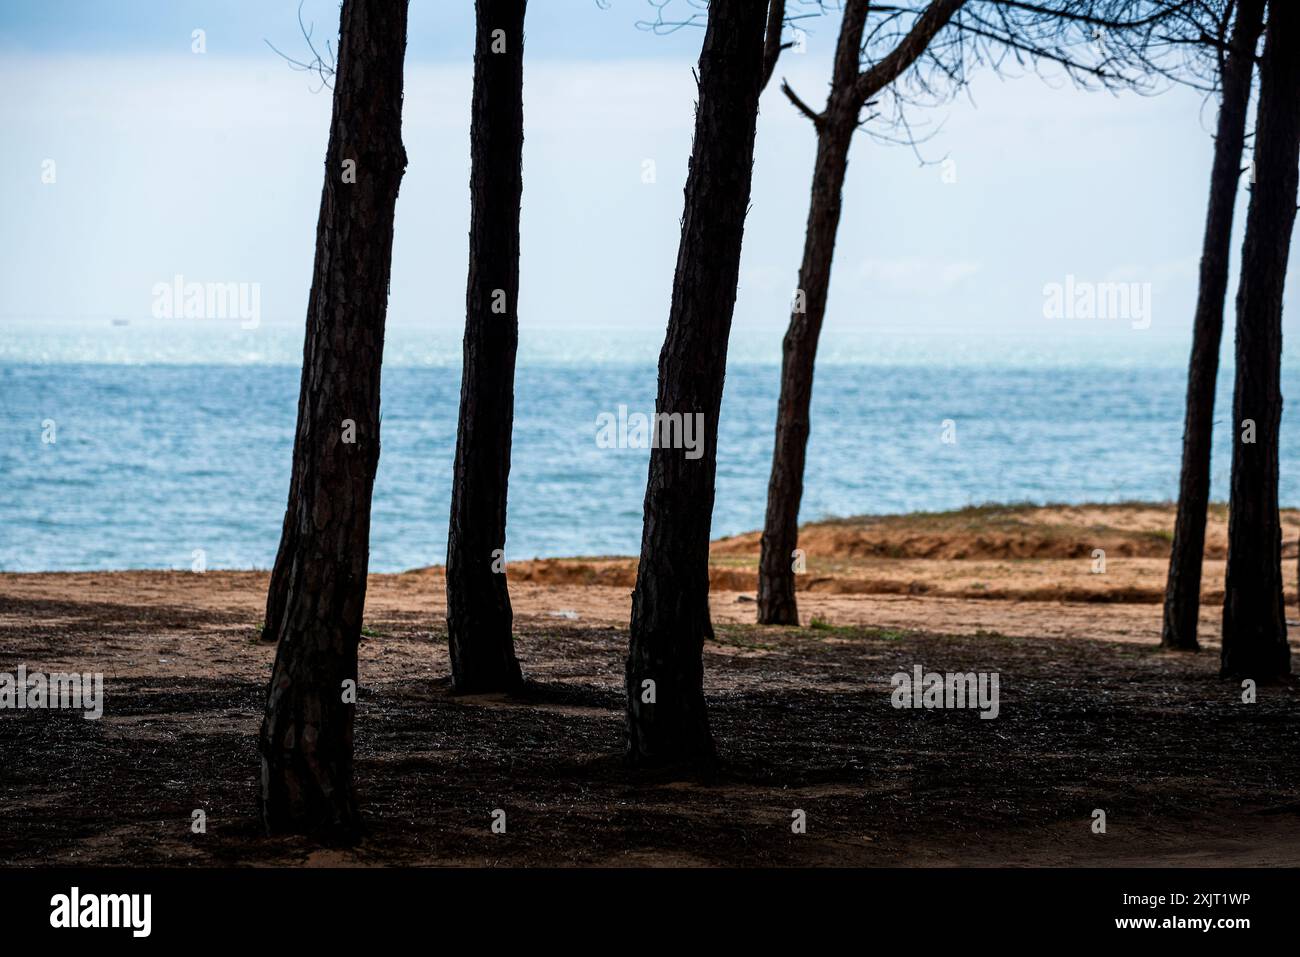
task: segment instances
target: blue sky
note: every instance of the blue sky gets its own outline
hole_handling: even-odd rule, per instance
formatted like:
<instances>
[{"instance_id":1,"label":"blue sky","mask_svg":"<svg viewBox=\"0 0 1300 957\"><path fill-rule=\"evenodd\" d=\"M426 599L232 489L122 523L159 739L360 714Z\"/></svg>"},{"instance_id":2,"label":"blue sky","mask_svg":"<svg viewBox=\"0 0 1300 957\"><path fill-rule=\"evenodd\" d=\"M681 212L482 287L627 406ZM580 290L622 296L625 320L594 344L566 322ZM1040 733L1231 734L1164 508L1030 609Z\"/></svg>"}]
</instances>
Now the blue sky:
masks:
<instances>
[{"instance_id":1,"label":"blue sky","mask_svg":"<svg viewBox=\"0 0 1300 957\"><path fill-rule=\"evenodd\" d=\"M85 0L9 0L0 9L0 205L0 317L149 316L152 286L179 273L191 281L260 283L263 322L301 324L306 304L330 102L264 45L302 53L294 0L139 0L112 4ZM921 154L859 138L851 158L827 330L924 330L963 335L1052 336L1063 328L1043 315L1043 286L1067 278L1151 283L1152 328L1102 322L1085 330L1124 349L1137 335L1187 337L1193 305L1215 110L1199 95L1179 88L1155 97L1078 92L1061 80L977 74L967 97L917 116L935 130ZM636 25L654 14L646 0L532 0L527 27L521 305L522 334L562 325L661 330L666 319L693 116L693 79L702 29L656 37ZM462 324L468 215L468 128L473 20L469 1L412 0L403 132L410 160L398 207L389 321L450 331ZM763 97L736 321L737 334L780 335L800 258L814 143L811 127L782 97L775 81ZM838 19L807 20L807 53L786 53L776 72L816 105L824 98ZM337 4L310 0L303 10L320 39L337 35ZM195 28L206 33L206 53L190 52ZM1245 216L1244 188L1237 213L1236 257ZM42 183L42 163L56 161L56 182ZM642 182L646 161L654 162L655 182Z\"/></svg>"}]
</instances>

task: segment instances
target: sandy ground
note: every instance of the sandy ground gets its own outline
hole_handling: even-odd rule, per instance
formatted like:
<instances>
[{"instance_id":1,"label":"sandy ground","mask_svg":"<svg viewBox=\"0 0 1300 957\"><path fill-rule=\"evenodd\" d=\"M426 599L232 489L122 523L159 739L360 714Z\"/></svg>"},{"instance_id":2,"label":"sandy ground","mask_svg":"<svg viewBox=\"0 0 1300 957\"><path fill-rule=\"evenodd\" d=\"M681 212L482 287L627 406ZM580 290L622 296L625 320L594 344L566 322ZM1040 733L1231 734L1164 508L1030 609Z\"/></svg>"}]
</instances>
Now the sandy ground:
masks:
<instances>
[{"instance_id":1,"label":"sandy ground","mask_svg":"<svg viewBox=\"0 0 1300 957\"><path fill-rule=\"evenodd\" d=\"M174 864L864 864L868 865L1049 864L1300 865L1300 693L1294 685L1263 688L1255 705L1216 675L1224 515L1211 515L1200 655L1159 651L1160 605L1171 510L1157 505L1069 509L997 509L828 523L803 531L809 571L800 577L801 628L753 626L754 535L714 543L713 615L719 638L705 649L706 689L723 764L716 778L701 781L631 770L621 763L622 669L634 563L624 558L525 562L510 565L518 651L533 684L518 698L449 695L442 574L438 568L370 578L357 729L357 781L370 831L356 849L321 849L299 840L262 838L255 819L256 735L273 649L257 639L267 575L257 572L151 572L0 575L0 671L101 671L106 679L105 715L99 722L53 710L0 711L0 863ZM977 711L893 709L889 676L919 663L928 671L996 671L1000 676L1000 716L980 721ZM1294 593L1297 515L1287 513L1288 583ZM507 833L491 833L491 812L506 810ZM1107 811L1107 833L1092 833L1093 810ZM795 810L807 812L807 834L790 831ZM191 832L194 810L206 812L207 832ZM1094 548L1106 550L1105 572L1094 573Z\"/></svg>"}]
</instances>

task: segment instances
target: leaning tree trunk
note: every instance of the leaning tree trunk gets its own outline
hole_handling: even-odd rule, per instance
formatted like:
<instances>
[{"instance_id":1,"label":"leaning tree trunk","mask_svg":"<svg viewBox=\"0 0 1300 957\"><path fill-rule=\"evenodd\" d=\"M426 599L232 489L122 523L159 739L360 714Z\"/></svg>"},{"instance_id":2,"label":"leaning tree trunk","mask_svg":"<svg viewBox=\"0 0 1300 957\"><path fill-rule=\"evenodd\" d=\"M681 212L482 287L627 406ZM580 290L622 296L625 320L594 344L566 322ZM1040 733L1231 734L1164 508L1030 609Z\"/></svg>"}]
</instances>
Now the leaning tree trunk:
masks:
<instances>
[{"instance_id":1,"label":"leaning tree trunk","mask_svg":"<svg viewBox=\"0 0 1300 957\"><path fill-rule=\"evenodd\" d=\"M1300 129L1300 4L1271 2L1261 69L1255 140L1255 183L1250 196L1237 301L1236 371L1233 420L1234 436L1229 520L1229 544L1223 617L1221 673L1228 677L1271 680L1290 673L1281 570L1281 532L1278 502L1281 332L1282 305L1291 234L1296 214Z\"/></svg>"},{"instance_id":2,"label":"leaning tree trunk","mask_svg":"<svg viewBox=\"0 0 1300 957\"><path fill-rule=\"evenodd\" d=\"M1238 7L1228 54L1221 73L1222 100L1219 112L1200 267L1199 285L1188 379L1178 506L1164 602L1162 645L1169 649L1196 650L1206 517L1209 496L1212 424L1229 265L1231 232L1257 41L1262 23L1264 0L1242 0Z\"/></svg>"},{"instance_id":3,"label":"leaning tree trunk","mask_svg":"<svg viewBox=\"0 0 1300 957\"><path fill-rule=\"evenodd\" d=\"M268 603L267 635L278 642L260 737L262 819L271 833L303 832L346 841L355 837L361 825L353 787L353 728L357 653L366 589L371 494L379 455L380 374L396 199L406 161L400 130L408 4L403 0L343 0L333 105L308 313L290 497Z\"/></svg>"},{"instance_id":4,"label":"leaning tree trunk","mask_svg":"<svg viewBox=\"0 0 1300 957\"><path fill-rule=\"evenodd\" d=\"M716 468L717 434L729 335L736 294L745 215L749 201L758 98L763 78L764 6L751 0L711 0L700 62L695 131L667 333L660 357L656 415L677 415L702 424L700 453L655 442L650 456L640 560L632 604L630 649L626 665L628 756L635 763L712 765L714 752L703 692L702 645L710 637L708 555Z\"/></svg>"},{"instance_id":5,"label":"leaning tree trunk","mask_svg":"<svg viewBox=\"0 0 1300 957\"><path fill-rule=\"evenodd\" d=\"M857 2L846 8L841 24L828 103L816 126L818 142L798 288L784 342L775 439L761 547L757 601L758 624L798 625L794 557L810 421L810 409L816 349L825 313L834 248L842 207L842 190L848 163L848 155L859 112L859 103L852 89L857 74L867 3Z\"/></svg>"},{"instance_id":6,"label":"leaning tree trunk","mask_svg":"<svg viewBox=\"0 0 1300 957\"><path fill-rule=\"evenodd\" d=\"M963 0L931 0L896 46L865 72L859 72L863 30L869 10L868 0L850 0L845 4L833 68L831 89L824 112L815 113L785 85L782 90L817 127L818 145L799 286L784 342L776 431L759 568L758 623L798 625L795 591L795 554L798 516L802 495L815 357L825 311L849 148L862 106L896 79L917 60L962 5Z\"/></svg>"},{"instance_id":7,"label":"leaning tree trunk","mask_svg":"<svg viewBox=\"0 0 1300 957\"><path fill-rule=\"evenodd\" d=\"M525 0L478 0L471 127L471 222L462 380L447 557L447 619L453 686L457 692L511 691L523 681L512 638L512 611L505 574L504 547L514 399L514 376L518 334L519 232L523 130L522 83Z\"/></svg>"}]
</instances>

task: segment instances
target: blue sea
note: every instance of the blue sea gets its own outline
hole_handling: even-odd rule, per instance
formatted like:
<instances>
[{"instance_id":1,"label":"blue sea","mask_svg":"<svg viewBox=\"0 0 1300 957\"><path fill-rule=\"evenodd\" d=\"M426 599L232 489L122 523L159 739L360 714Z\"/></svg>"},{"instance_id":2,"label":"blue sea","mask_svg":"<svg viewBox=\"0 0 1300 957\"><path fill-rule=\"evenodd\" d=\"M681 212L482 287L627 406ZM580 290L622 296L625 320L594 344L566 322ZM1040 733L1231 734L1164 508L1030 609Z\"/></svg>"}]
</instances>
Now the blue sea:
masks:
<instances>
[{"instance_id":1,"label":"blue sea","mask_svg":"<svg viewBox=\"0 0 1300 957\"><path fill-rule=\"evenodd\" d=\"M200 551L207 568L267 568L273 562L285 506L302 350L302 326L286 323L249 330L225 321L135 320L120 325L106 319L0 320L0 569L12 571L191 567ZM818 366L802 520L950 508L993 502L1071 503L1171 499L1176 491L1188 340L1116 328L1060 335L981 335L958 331L827 330ZM660 330L525 329L521 330L506 558L637 553L648 451L597 447L597 418L602 412L653 411ZM444 561L460 373L458 331L406 324L389 326L382 389L382 446L371 528L371 569L388 573ZM726 379L713 536L761 527L773 436L781 328L748 328L738 317ZM1212 495L1224 500L1228 489L1231 344L1226 343L1219 395ZM1289 413L1282 424L1282 503L1300 502L1300 423ZM1297 364L1284 358L1284 396L1300 393ZM951 420L956 442L942 442L945 420Z\"/></svg>"}]
</instances>

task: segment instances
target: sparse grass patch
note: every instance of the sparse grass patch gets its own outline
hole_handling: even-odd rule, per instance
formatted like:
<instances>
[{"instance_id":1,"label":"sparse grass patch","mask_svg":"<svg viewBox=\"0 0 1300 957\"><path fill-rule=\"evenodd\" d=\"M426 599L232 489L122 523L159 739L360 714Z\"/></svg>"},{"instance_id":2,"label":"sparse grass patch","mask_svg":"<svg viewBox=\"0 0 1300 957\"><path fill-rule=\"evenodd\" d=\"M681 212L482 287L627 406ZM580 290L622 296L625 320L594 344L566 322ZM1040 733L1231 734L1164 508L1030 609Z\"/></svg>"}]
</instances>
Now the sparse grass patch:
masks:
<instances>
[{"instance_id":1,"label":"sparse grass patch","mask_svg":"<svg viewBox=\"0 0 1300 957\"><path fill-rule=\"evenodd\" d=\"M721 644L754 650L770 650L775 647L767 642L757 640L759 635L767 636L770 632L761 630L761 626L737 624L720 625L714 624L714 641Z\"/></svg>"},{"instance_id":2,"label":"sparse grass patch","mask_svg":"<svg viewBox=\"0 0 1300 957\"><path fill-rule=\"evenodd\" d=\"M821 632L840 637L848 637L869 640L876 640L895 641L914 636L919 633L908 630L856 625L834 625L824 619L814 617L811 621L808 630Z\"/></svg>"},{"instance_id":3,"label":"sparse grass patch","mask_svg":"<svg viewBox=\"0 0 1300 957\"><path fill-rule=\"evenodd\" d=\"M889 641L896 641L905 639L917 633L900 629L878 628L866 628L861 630L862 636L866 638Z\"/></svg>"},{"instance_id":4,"label":"sparse grass patch","mask_svg":"<svg viewBox=\"0 0 1300 957\"><path fill-rule=\"evenodd\" d=\"M758 560L752 556L738 555L711 555L709 563L711 567L750 570L757 570Z\"/></svg>"}]
</instances>

